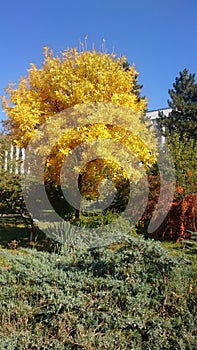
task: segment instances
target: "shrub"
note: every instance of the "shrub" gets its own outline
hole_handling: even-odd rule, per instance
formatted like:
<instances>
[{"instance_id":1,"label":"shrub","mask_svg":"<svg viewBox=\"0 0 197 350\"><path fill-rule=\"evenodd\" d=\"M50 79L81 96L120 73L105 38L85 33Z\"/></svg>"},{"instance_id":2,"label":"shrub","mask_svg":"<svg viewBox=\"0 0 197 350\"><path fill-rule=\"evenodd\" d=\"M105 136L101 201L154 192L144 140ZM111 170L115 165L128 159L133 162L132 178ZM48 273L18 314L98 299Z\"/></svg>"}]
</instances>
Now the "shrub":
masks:
<instances>
[{"instance_id":1,"label":"shrub","mask_svg":"<svg viewBox=\"0 0 197 350\"><path fill-rule=\"evenodd\" d=\"M157 239L170 239L177 240L188 238L187 230L196 231L197 225L197 166L196 159L194 155L197 154L197 145L196 140L187 138L189 137L185 134L180 140L179 134L174 133L166 139L166 143L167 143L172 155L175 167L176 185L173 202L167 216L161 225L151 236ZM141 220L138 224L138 232L140 232L147 236L147 230L148 224L151 218L158 200L160 191L160 179L157 167L153 167L148 173L149 187L149 196L147 206L144 214ZM159 210L161 215L165 207L162 202ZM168 182L163 181L163 186L167 188L168 186ZM165 173L168 174L168 170L165 164ZM165 153L165 146L163 150Z\"/></svg>"},{"instance_id":2,"label":"shrub","mask_svg":"<svg viewBox=\"0 0 197 350\"><path fill-rule=\"evenodd\" d=\"M27 250L19 250L12 254L6 251L0 251L4 256L0 281L1 292L0 311L1 326L0 331L0 343L1 349L93 349L145 349L195 349L195 336L194 332L195 298L194 272L184 259L175 259L155 241L132 237L128 239L115 251L107 248L93 249L81 251L77 250L64 250L64 254L52 254Z\"/></svg>"},{"instance_id":3,"label":"shrub","mask_svg":"<svg viewBox=\"0 0 197 350\"><path fill-rule=\"evenodd\" d=\"M25 203L24 202L22 193L20 175L12 173L10 173L7 171L8 172L4 172L0 173L0 213L3 214L18 213L22 213L25 207Z\"/></svg>"},{"instance_id":4,"label":"shrub","mask_svg":"<svg viewBox=\"0 0 197 350\"><path fill-rule=\"evenodd\" d=\"M187 232L188 230L195 231L197 230L197 194L189 194L184 196L182 187L177 186L175 195L169 211L167 215L162 223L149 237L156 239L171 239L173 240L189 238L190 236ZM150 190L149 197L146 209L140 221L136 226L138 233L142 233L146 236L148 236L147 232L147 228L150 221L156 205L160 190L158 177L150 175L149 178ZM163 212L162 204L159 209L161 216Z\"/></svg>"}]
</instances>

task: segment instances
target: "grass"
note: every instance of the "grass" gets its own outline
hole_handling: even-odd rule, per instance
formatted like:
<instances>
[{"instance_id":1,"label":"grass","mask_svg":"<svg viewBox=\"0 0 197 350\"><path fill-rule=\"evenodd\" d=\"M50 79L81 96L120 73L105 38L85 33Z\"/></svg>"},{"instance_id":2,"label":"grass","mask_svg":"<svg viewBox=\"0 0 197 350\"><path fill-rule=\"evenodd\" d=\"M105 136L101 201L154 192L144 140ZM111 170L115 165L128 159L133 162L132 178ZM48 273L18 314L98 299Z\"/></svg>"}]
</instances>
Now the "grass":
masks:
<instances>
[{"instance_id":1,"label":"grass","mask_svg":"<svg viewBox=\"0 0 197 350\"><path fill-rule=\"evenodd\" d=\"M12 247L12 242L14 241L18 242L17 247L28 248L32 246L38 250L47 250L51 248L52 243L50 239L40 230L36 230L33 235L33 242L30 242L30 224L28 220L23 219L20 215L15 214L11 215L0 215L0 246L3 248L7 248ZM195 262L197 261L197 243L191 246L189 246L183 242L176 243L172 241L162 241L161 243L164 247L170 251L173 256L182 255L191 259ZM116 245L119 249L119 244L115 244L111 246L111 250L116 250Z\"/></svg>"},{"instance_id":2,"label":"grass","mask_svg":"<svg viewBox=\"0 0 197 350\"><path fill-rule=\"evenodd\" d=\"M32 241L30 241L30 223L22 218L18 215L5 215L0 217L0 248L11 251L14 255L19 248L31 248L40 251L57 252L59 249L59 244L55 242L48 237L40 230L36 230L33 234ZM197 274L197 242L190 246L181 241L177 243L172 241L162 241L161 245L168 250L170 255L173 257L178 257L182 256L187 260L191 262L191 267ZM114 251L118 250L122 246L124 246L124 243L114 243L109 246L110 250ZM0 258L0 267L6 266L7 262L1 253ZM134 231L131 235L138 236Z\"/></svg>"},{"instance_id":3,"label":"grass","mask_svg":"<svg viewBox=\"0 0 197 350\"><path fill-rule=\"evenodd\" d=\"M172 255L176 256L181 254L182 255L191 259L195 261L197 260L197 243L196 243L191 246L189 246L183 241L178 242L178 243L170 241L163 241L162 244L166 249L170 250Z\"/></svg>"},{"instance_id":4,"label":"grass","mask_svg":"<svg viewBox=\"0 0 197 350\"><path fill-rule=\"evenodd\" d=\"M33 247L39 250L50 250L52 243L44 233L38 229L33 232L33 236L30 242L30 235L31 231L30 226L30 222L26 219L21 218L21 216L16 214L14 215L9 214L11 215L6 215L0 216L0 247L5 248L19 248L17 247L28 248Z\"/></svg>"},{"instance_id":5,"label":"grass","mask_svg":"<svg viewBox=\"0 0 197 350\"><path fill-rule=\"evenodd\" d=\"M18 247L28 248L32 246L39 250L47 250L52 242L43 232L38 229L33 233L33 238L31 243L30 240L30 223L27 219L23 219L20 215L14 214L7 215L0 215L0 246L3 248L9 248L12 242L15 241L18 243L17 246ZM184 242L177 243L173 241L162 241L161 243L166 249L170 250L171 254L175 256L181 254L196 261L197 257L197 244L188 247L186 243L184 246ZM116 243L112 247L113 251L116 249ZM118 243L117 247L119 247Z\"/></svg>"}]
</instances>

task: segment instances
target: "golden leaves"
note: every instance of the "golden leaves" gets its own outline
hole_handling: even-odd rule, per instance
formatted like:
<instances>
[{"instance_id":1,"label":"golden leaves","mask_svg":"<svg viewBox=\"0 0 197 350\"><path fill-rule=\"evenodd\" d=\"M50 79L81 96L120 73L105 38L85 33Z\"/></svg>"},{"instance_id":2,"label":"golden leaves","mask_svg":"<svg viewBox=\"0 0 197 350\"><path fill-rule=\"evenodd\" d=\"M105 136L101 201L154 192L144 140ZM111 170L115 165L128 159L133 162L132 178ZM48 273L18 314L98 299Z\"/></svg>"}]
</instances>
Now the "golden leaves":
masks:
<instances>
[{"instance_id":1,"label":"golden leaves","mask_svg":"<svg viewBox=\"0 0 197 350\"><path fill-rule=\"evenodd\" d=\"M136 85L136 78L138 74L133 66L126 71L123 68L123 63L126 59L125 57L117 58L114 54L100 53L95 50L79 52L74 48L62 52L60 57L54 57L53 52L48 47L44 47L44 59L41 68L37 68L35 64L31 64L27 77L22 77L17 88L10 84L6 90L7 96L3 96L3 107L8 116L6 124L8 129L14 137L22 145L26 145L30 136L33 135L35 129L50 117L63 110L78 104L94 102L113 102L130 108L136 111L144 112L146 105L146 100L137 98L135 91ZM29 129L32 131L29 136ZM28 133L28 137L24 134Z\"/></svg>"},{"instance_id":2,"label":"golden leaves","mask_svg":"<svg viewBox=\"0 0 197 350\"><path fill-rule=\"evenodd\" d=\"M119 158L134 180L140 178L140 169L135 168L135 164L139 164L139 160L147 167L155 162L155 156L154 152L156 145L153 135L144 123L139 120L146 108L147 100L139 97L139 90L137 86L137 73L134 66L124 69L123 63L127 61L125 57L117 58L115 54L100 53L95 50L78 52L75 48L66 50L59 56L54 56L53 51L45 46L44 51L44 59L40 69L35 64L31 64L27 77L22 77L17 87L10 83L6 91L7 95L3 97L3 107L8 116L6 126L15 141L18 145L26 147L33 135L37 143L37 150L40 156L47 157L46 166L46 172L50 176L59 177L58 173L65 158L79 145L99 139L109 141L114 140L123 145L122 150L115 142L112 147L106 147L105 154L109 162L98 161L91 164L87 171L92 182L96 180L94 170L97 169L98 178L103 179L105 170L113 166L115 174L111 173L114 181L127 175L123 168L118 163ZM65 130L65 134L53 145L53 139L58 135L58 115L73 108L73 115L69 113L63 115L64 118L71 118L67 121L74 129ZM39 138L42 139L43 132L47 133L48 144L54 146L50 150L45 143L39 144ZM125 159L125 147L134 153L130 160L132 167ZM49 120L55 121L48 129L43 131L39 127ZM81 149L80 156L85 160L89 153L84 145ZM103 142L95 145L102 154ZM77 127L74 127L76 119ZM137 163L135 157L139 157ZM117 118L119 123L116 125Z\"/></svg>"}]
</instances>

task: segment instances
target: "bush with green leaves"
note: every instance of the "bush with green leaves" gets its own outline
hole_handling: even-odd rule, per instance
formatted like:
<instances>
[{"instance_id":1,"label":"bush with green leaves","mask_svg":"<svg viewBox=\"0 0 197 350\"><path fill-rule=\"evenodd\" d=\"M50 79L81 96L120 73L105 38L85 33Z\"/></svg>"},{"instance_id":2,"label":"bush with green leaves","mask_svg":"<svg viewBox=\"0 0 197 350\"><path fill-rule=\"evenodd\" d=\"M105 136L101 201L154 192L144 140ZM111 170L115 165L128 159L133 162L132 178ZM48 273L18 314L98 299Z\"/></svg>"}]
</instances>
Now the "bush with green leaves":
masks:
<instances>
[{"instance_id":1,"label":"bush with green leaves","mask_svg":"<svg viewBox=\"0 0 197 350\"><path fill-rule=\"evenodd\" d=\"M3 214L18 213L22 213L25 207L25 205L22 192L20 175L12 173L7 172L4 172L0 173L0 213Z\"/></svg>"},{"instance_id":2,"label":"bush with green leaves","mask_svg":"<svg viewBox=\"0 0 197 350\"><path fill-rule=\"evenodd\" d=\"M11 157L6 156L10 151L11 144L9 138L4 135L0 134L0 214L18 213L22 213L25 206L23 198L21 184L21 180L19 172L21 161L14 158L9 158Z\"/></svg>"},{"instance_id":3,"label":"bush with green leaves","mask_svg":"<svg viewBox=\"0 0 197 350\"><path fill-rule=\"evenodd\" d=\"M175 167L176 173L176 180L177 186L181 186L183 190L182 194L185 195L197 193L197 164L196 160L197 152L197 142L193 139L189 139L187 134L183 134L182 140L176 132L170 137L168 137L166 141L171 152L173 159Z\"/></svg>"},{"instance_id":4,"label":"bush with green leaves","mask_svg":"<svg viewBox=\"0 0 197 350\"><path fill-rule=\"evenodd\" d=\"M21 249L11 252L4 250L0 251L1 270L0 279L1 296L0 305L0 348L13 350L76 349L93 349L124 350L128 349L159 350L178 350L195 348L195 317L196 293L194 279L195 272L188 260L174 258L156 242L133 236L118 246L83 250L65 247L60 254Z\"/></svg>"}]
</instances>

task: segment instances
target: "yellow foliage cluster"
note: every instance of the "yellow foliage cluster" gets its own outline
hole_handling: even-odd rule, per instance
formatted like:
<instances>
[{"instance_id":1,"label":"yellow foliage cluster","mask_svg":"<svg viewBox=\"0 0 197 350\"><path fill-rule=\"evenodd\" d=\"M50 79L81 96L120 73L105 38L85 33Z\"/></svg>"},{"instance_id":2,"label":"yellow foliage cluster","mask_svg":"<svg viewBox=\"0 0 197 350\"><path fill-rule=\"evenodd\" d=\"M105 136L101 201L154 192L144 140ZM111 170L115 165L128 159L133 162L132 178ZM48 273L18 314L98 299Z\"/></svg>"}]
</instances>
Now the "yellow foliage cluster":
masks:
<instances>
[{"instance_id":1,"label":"yellow foliage cluster","mask_svg":"<svg viewBox=\"0 0 197 350\"><path fill-rule=\"evenodd\" d=\"M137 182L144 174L145 170L155 162L156 158L155 152L156 146L156 141L153 134L148 127L149 123L141 122L140 115L129 108L110 103L93 103L87 104L77 105L56 115L56 119L50 118L35 134L29 146L29 151L36 149L39 156L36 163L42 164L40 177L42 178L44 168L46 179L56 184L61 182L60 176L62 167L65 161L67 169L74 169L83 176L85 175L89 178L84 183L96 186L97 180L101 180L108 176L115 184L122 179L128 179L133 182ZM67 180L67 185L72 186L73 177L70 176L71 183ZM89 185L82 192L90 192ZM144 166L139 166L140 161ZM38 179L38 173L36 169L35 170Z\"/></svg>"},{"instance_id":2,"label":"yellow foliage cluster","mask_svg":"<svg viewBox=\"0 0 197 350\"><path fill-rule=\"evenodd\" d=\"M89 167L80 167L77 158L75 164L67 163L67 167L79 167L82 177L88 174L88 182L84 180L83 192L87 194L90 190L90 183L95 193L99 181L103 180L107 175L117 184L123 177L138 181L142 175L142 170L139 166L139 162L143 163L145 168L151 166L155 161L156 142L147 122L141 121L147 106L146 98L140 98L140 92L137 83L138 74L133 66L124 67L125 57L117 58L115 54L100 53L95 50L79 52L75 49L69 49L61 53L61 56L54 57L53 52L46 47L44 51L44 60L40 69L33 63L28 71L28 76L21 78L17 88L11 83L6 90L7 95L3 97L3 107L8 117L5 124L15 144L25 147L30 143L32 148L37 150L45 164L45 176L53 182L59 183L61 168L66 157L74 151L78 146L82 145L78 157L83 160L83 164L89 163ZM89 162L89 155L94 152L97 148L97 161ZM126 149L130 150L130 154L126 156ZM93 141L101 139L100 144ZM85 146L88 141L89 149ZM90 143L93 142L91 151ZM103 158L109 160L103 162ZM112 143L113 139L117 143Z\"/></svg>"},{"instance_id":3,"label":"yellow foliage cluster","mask_svg":"<svg viewBox=\"0 0 197 350\"><path fill-rule=\"evenodd\" d=\"M28 77L22 77L16 89L11 83L6 90L7 95L3 96L3 107L8 117L8 119L5 124L16 143L25 146L34 133L34 131L50 117L70 107L80 104L95 102L110 102L128 107L135 111L143 113L146 108L146 100L136 95L136 81L138 74L133 66L125 70L122 65L126 61L126 57L117 58L115 54L100 53L95 50L78 52L76 49L69 49L63 52L60 57L54 57L52 51L45 47L44 52L44 60L41 68L37 68L33 63L28 71Z\"/></svg>"}]
</instances>

